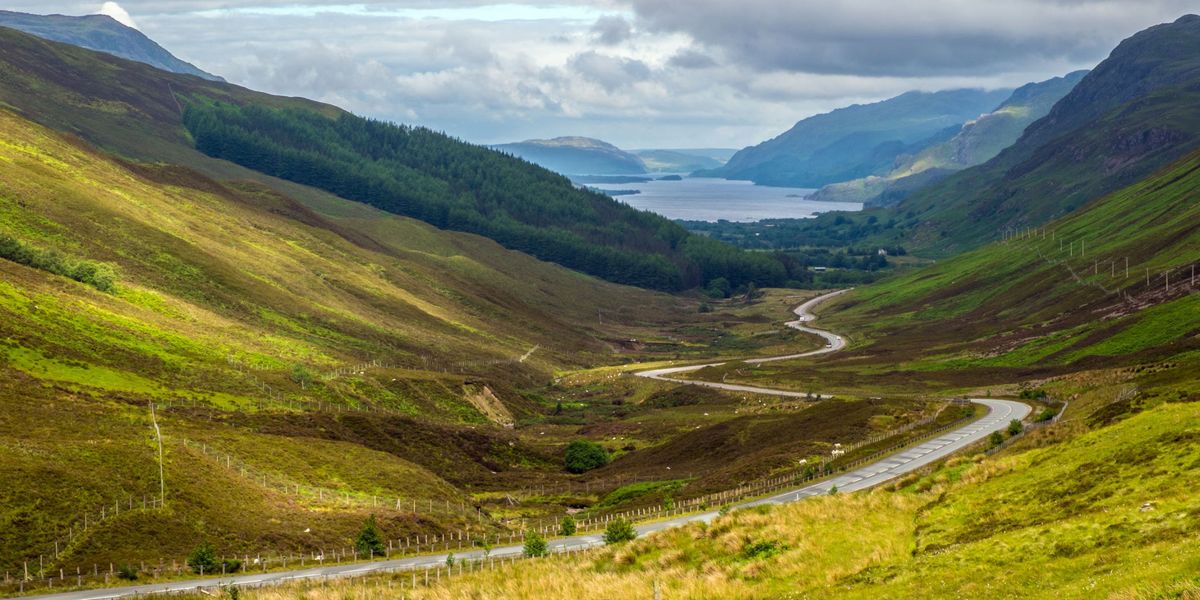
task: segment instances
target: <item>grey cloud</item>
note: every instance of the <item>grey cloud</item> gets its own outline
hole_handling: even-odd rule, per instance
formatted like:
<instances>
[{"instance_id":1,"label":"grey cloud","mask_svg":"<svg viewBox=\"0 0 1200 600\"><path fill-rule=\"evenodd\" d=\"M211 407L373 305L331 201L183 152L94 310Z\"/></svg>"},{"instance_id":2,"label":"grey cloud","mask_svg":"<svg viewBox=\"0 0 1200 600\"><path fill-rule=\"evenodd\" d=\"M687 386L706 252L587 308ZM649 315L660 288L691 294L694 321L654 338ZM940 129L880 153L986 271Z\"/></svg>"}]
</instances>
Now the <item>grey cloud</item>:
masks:
<instances>
[{"instance_id":1,"label":"grey cloud","mask_svg":"<svg viewBox=\"0 0 1200 600\"><path fill-rule=\"evenodd\" d=\"M651 75L651 69L644 63L638 60L611 56L597 53L593 51L588 51L573 56L568 62L568 68L586 79L596 83L607 89L613 89L627 86L633 82L649 79Z\"/></svg>"},{"instance_id":2,"label":"grey cloud","mask_svg":"<svg viewBox=\"0 0 1200 600\"><path fill-rule=\"evenodd\" d=\"M679 51L668 59L668 64L671 66L684 69L698 69L711 68L717 66L717 62L709 55L697 50L689 48Z\"/></svg>"},{"instance_id":3,"label":"grey cloud","mask_svg":"<svg viewBox=\"0 0 1200 600\"><path fill-rule=\"evenodd\" d=\"M776 70L813 73L882 76L915 76L959 74L1020 69L1032 63L1084 64L1097 62L1122 38L1146 26L1175 18L1196 6L1192 0L978 0L971 2L946 2L942 0L845 0L837 2L780 0L632 0L640 27L654 31L686 33L703 45L721 49L745 66L765 71Z\"/></svg>"},{"instance_id":4,"label":"grey cloud","mask_svg":"<svg viewBox=\"0 0 1200 600\"><path fill-rule=\"evenodd\" d=\"M617 45L630 39L633 34L632 26L625 18L618 16L606 16L598 18L592 28L592 33L595 35L598 42L604 45Z\"/></svg>"}]
</instances>

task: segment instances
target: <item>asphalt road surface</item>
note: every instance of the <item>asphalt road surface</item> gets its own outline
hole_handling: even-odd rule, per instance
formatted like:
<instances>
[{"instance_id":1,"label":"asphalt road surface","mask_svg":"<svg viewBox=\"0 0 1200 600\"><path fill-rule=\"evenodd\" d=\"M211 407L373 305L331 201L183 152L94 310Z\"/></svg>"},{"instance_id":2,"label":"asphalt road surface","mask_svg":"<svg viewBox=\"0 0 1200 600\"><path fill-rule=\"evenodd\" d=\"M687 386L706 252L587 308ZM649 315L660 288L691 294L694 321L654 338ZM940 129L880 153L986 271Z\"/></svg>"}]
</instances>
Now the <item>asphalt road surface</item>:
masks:
<instances>
[{"instance_id":1,"label":"asphalt road surface","mask_svg":"<svg viewBox=\"0 0 1200 600\"><path fill-rule=\"evenodd\" d=\"M840 492L851 492L876 486L939 460L989 436L993 432L1005 429L1012 419L1023 419L1032 409L1023 403L992 399L971 399L976 403L988 407L989 413L985 417L916 446L832 478L764 498L737 504L734 508L791 502L814 496L828 494L835 485ZM361 576L366 574L393 571L415 571L420 581L424 568L445 567L447 554L439 554L343 565L324 566L281 572L255 574L250 573L232 577L202 579L71 592L33 597L48 600L100 600L159 593L177 593L226 585L260 586L297 580ZM841 290L809 300L795 310L799 319L786 324L791 327L825 337L828 347L805 353L745 361L756 363L799 358L837 351L846 345L840 336L804 325L815 319L810 311L813 306L847 290ZM667 375L696 370L710 365L693 365L641 372L637 375L660 380L782 396L804 396L795 392L672 378ZM710 521L718 516L716 510L638 525L636 529L643 535L698 521ZM603 544L600 534L586 534L550 540L548 544L553 553L580 549ZM520 544L493 548L489 556L495 559L519 556L524 548ZM476 560L483 558L482 550L454 552L457 559Z\"/></svg>"}]
</instances>

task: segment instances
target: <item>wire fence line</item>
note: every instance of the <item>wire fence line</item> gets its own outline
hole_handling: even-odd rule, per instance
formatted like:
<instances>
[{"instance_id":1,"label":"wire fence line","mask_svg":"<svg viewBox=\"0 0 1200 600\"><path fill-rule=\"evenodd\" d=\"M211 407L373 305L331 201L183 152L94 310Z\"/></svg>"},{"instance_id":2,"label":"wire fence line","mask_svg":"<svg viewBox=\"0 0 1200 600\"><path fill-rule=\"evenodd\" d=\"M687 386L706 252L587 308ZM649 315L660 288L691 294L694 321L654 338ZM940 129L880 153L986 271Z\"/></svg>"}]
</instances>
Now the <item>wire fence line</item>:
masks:
<instances>
[{"instance_id":1,"label":"wire fence line","mask_svg":"<svg viewBox=\"0 0 1200 600\"><path fill-rule=\"evenodd\" d=\"M382 508L421 515L463 517L469 522L489 523L491 517L477 507L462 500L452 502L447 498L435 500L431 497L421 499L398 496L385 496L340 490L298 483L280 475L263 471L236 457L204 443L185 438L180 438L182 444L186 447L199 452L216 463L263 487L309 501L374 508Z\"/></svg>"},{"instance_id":2,"label":"wire fence line","mask_svg":"<svg viewBox=\"0 0 1200 600\"><path fill-rule=\"evenodd\" d=\"M1058 236L1057 231L1043 227L1017 230L1007 230L1003 232L1001 244L1011 245L1023 242L1036 243L1050 241L1050 250L1044 250L1040 245L1033 247L1038 257L1050 266L1062 266L1077 285L1094 288L1106 295L1115 295L1128 304L1137 304L1136 297L1144 293L1153 293L1160 288L1166 295L1195 292L1197 281L1197 262L1188 262L1177 265L1151 267L1144 263L1131 262L1129 255L1100 251L1089 256L1086 237L1067 238ZM1141 283L1141 291L1129 293ZM1116 286L1109 288L1105 282L1114 282ZM1058 249L1053 247L1057 240Z\"/></svg>"}]
</instances>

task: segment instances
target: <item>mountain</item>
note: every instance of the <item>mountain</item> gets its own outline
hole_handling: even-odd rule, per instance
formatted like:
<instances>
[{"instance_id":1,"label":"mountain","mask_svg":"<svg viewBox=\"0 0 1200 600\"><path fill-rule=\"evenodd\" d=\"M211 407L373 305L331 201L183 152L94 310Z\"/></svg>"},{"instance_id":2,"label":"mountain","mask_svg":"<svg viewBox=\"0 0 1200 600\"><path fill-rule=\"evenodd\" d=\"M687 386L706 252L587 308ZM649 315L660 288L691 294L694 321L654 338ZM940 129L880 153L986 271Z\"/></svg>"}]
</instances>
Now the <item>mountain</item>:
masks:
<instances>
[{"instance_id":1,"label":"mountain","mask_svg":"<svg viewBox=\"0 0 1200 600\"><path fill-rule=\"evenodd\" d=\"M1057 101L1067 94L1086 75L1087 71L1076 71L1065 76L1021 86L995 110L965 123L957 134L947 141L928 147L914 155L898 156L895 167L887 174L827 185L816 192L810 199L823 201L860 202L875 206L893 204L920 187L941 179L956 171L985 162L995 156L1018 139L1028 125L1046 115Z\"/></svg>"},{"instance_id":2,"label":"mountain","mask_svg":"<svg viewBox=\"0 0 1200 600\"><path fill-rule=\"evenodd\" d=\"M108 150L137 159L186 165L224 179L233 163L273 182L282 180L339 195L396 214L420 219L441 228L480 234L500 242L503 246L613 281L663 289L683 289L721 276L735 284L776 285L788 280L787 266L776 257L739 251L688 232L665 218L632 208L605 195L579 189L566 178L529 163L419 127L406 127L360 118L332 106L301 99L273 96L218 82L173 74L110 56L35 38L11 29L0 29L0 62L9 78L0 91L0 99L38 122L81 137ZM93 100L84 107L76 100L81 94Z\"/></svg>"},{"instance_id":3,"label":"mountain","mask_svg":"<svg viewBox=\"0 0 1200 600\"><path fill-rule=\"evenodd\" d=\"M619 175L642 174L648 171L640 158L604 141L583 137L559 137L551 139L537 139L514 143L497 145L492 148L523 159L564 175Z\"/></svg>"},{"instance_id":4,"label":"mountain","mask_svg":"<svg viewBox=\"0 0 1200 600\"><path fill-rule=\"evenodd\" d=\"M106 15L71 16L59 15L39 15L0 10L0 26L16 29L43 38L109 54L150 65L163 70L181 74L192 75L214 81L225 81L220 77L210 74L176 57L139 31L118 22Z\"/></svg>"},{"instance_id":5,"label":"mountain","mask_svg":"<svg viewBox=\"0 0 1200 600\"><path fill-rule=\"evenodd\" d=\"M847 107L804 119L780 136L737 152L723 167L696 173L697 175L749 180L765 185L815 187L889 172L894 165L896 157L914 153L954 136L964 123L992 111L1011 94L1011 90L990 90L962 89L937 92L909 92L882 102Z\"/></svg>"},{"instance_id":6,"label":"mountain","mask_svg":"<svg viewBox=\"0 0 1200 600\"><path fill-rule=\"evenodd\" d=\"M735 151L718 149L698 149L694 150L682 149L647 149L631 151L645 164L647 169L652 172L687 173L708 169L713 169L722 166Z\"/></svg>"},{"instance_id":7,"label":"mountain","mask_svg":"<svg viewBox=\"0 0 1200 600\"><path fill-rule=\"evenodd\" d=\"M1016 142L990 161L915 192L896 207L914 247L943 256L994 238L1008 227L1035 226L1078 209L1108 192L1133 183L1200 146L1200 16L1189 15L1170 23L1151 27L1123 41L1042 118L1030 125Z\"/></svg>"}]
</instances>

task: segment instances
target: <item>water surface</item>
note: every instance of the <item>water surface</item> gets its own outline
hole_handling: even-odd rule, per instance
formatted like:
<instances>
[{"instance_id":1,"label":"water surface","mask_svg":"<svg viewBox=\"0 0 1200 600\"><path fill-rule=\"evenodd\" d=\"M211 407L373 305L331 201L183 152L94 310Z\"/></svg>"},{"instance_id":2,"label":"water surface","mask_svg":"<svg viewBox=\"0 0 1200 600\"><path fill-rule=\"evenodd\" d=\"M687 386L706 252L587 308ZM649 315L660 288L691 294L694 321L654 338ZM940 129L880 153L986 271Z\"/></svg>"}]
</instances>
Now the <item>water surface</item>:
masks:
<instances>
[{"instance_id":1,"label":"water surface","mask_svg":"<svg viewBox=\"0 0 1200 600\"><path fill-rule=\"evenodd\" d=\"M750 182L711 178L685 178L680 181L651 181L647 182L587 184L600 190L640 190L639 194L617 196L618 200L637 208L654 212L671 219L676 219L714 222L721 219L738 222L750 222L772 218L807 218L821 212L836 210L857 211L862 209L861 203L837 203L809 201L805 198L813 193L812 189L757 186Z\"/></svg>"}]
</instances>

